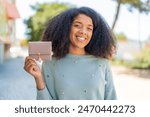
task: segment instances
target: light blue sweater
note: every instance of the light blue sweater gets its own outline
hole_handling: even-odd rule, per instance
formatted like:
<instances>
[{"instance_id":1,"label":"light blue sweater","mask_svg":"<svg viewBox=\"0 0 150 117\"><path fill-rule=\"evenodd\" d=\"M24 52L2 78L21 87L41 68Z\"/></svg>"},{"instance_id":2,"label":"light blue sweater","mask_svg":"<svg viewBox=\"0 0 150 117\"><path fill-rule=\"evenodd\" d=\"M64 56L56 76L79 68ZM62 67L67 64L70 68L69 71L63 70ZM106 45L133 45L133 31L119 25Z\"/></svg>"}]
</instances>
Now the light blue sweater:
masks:
<instances>
[{"instance_id":1,"label":"light blue sweater","mask_svg":"<svg viewBox=\"0 0 150 117\"><path fill-rule=\"evenodd\" d=\"M65 100L112 100L116 99L116 93L112 77L112 73L111 72L108 60L106 59L101 58L97 58L91 55L79 55L67 54L64 58L57 60L59 59L52 59L54 60L44 62L42 66L42 70L44 81L45 79L46 87L42 90L38 90L37 93L37 99L43 99L50 100L48 99Z\"/></svg>"}]
</instances>

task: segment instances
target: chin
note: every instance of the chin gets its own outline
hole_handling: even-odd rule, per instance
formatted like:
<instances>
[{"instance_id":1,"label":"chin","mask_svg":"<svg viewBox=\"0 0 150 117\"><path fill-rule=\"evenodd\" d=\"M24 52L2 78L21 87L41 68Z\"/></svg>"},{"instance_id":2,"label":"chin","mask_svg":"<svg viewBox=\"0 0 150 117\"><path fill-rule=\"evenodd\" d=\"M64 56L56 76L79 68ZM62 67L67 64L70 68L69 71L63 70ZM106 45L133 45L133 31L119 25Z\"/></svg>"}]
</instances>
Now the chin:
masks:
<instances>
[{"instance_id":1,"label":"chin","mask_svg":"<svg viewBox=\"0 0 150 117\"><path fill-rule=\"evenodd\" d=\"M86 45L77 45L76 47L80 48L81 49L85 48Z\"/></svg>"}]
</instances>

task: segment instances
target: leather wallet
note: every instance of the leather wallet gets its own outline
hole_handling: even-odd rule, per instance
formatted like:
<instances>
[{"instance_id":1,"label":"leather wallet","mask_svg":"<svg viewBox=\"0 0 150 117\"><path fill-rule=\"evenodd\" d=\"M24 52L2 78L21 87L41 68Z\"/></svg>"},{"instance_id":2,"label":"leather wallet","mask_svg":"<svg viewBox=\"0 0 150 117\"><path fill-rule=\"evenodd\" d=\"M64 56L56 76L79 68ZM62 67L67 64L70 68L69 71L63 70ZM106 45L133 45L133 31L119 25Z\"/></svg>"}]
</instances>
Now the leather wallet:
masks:
<instances>
[{"instance_id":1,"label":"leather wallet","mask_svg":"<svg viewBox=\"0 0 150 117\"><path fill-rule=\"evenodd\" d=\"M28 47L29 56L30 56L35 59L37 60L41 59L40 60L42 59L43 61L46 60L51 60L52 56L51 58L52 54L52 44L49 40L49 42L29 42L29 49Z\"/></svg>"}]
</instances>

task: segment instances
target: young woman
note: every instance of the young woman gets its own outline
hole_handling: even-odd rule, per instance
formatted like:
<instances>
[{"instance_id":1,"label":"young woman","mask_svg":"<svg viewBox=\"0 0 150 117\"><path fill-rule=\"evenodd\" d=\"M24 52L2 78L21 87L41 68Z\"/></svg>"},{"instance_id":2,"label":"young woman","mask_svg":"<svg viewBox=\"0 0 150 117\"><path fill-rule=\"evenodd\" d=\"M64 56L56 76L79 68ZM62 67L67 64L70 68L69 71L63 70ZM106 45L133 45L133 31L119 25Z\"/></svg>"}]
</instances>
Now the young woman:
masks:
<instances>
[{"instance_id":1,"label":"young woman","mask_svg":"<svg viewBox=\"0 0 150 117\"><path fill-rule=\"evenodd\" d=\"M45 61L42 66L42 70L40 70L35 61L30 57L26 57L24 69L29 73L34 76L36 82L37 88L37 99L49 99L64 100L62 99L70 100L74 99L77 100L81 99L82 100L112 100L116 99L116 93L113 81L112 75L109 64L109 60L114 52L116 48L115 39L108 26L102 17L102 16L90 8L86 7L79 8L73 8L63 12L53 18L49 20L44 32L43 35L42 41L52 41L53 59L49 61Z\"/></svg>"}]
</instances>

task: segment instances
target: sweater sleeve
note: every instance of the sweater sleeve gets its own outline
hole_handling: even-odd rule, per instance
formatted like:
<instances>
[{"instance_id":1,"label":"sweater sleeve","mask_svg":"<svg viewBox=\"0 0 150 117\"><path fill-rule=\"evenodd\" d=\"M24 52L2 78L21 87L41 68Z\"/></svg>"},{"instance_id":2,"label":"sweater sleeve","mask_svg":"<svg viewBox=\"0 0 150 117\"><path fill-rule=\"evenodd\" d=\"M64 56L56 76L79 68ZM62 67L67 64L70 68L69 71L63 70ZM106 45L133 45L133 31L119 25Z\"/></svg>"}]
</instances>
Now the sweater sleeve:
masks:
<instances>
[{"instance_id":1,"label":"sweater sleeve","mask_svg":"<svg viewBox=\"0 0 150 117\"><path fill-rule=\"evenodd\" d=\"M42 74L45 84L45 88L42 90L37 90L37 100L50 100L54 99L54 87L53 78L54 80L52 73L49 62L43 62L42 69Z\"/></svg>"},{"instance_id":2,"label":"sweater sleeve","mask_svg":"<svg viewBox=\"0 0 150 117\"><path fill-rule=\"evenodd\" d=\"M112 73L108 60L107 60L106 64L105 77L106 82L105 89L105 95L104 99L107 100L116 100L117 98L115 87L114 85Z\"/></svg>"},{"instance_id":3,"label":"sweater sleeve","mask_svg":"<svg viewBox=\"0 0 150 117\"><path fill-rule=\"evenodd\" d=\"M37 100L52 100L52 97L51 97L49 92L46 86L43 90L37 90Z\"/></svg>"}]
</instances>

